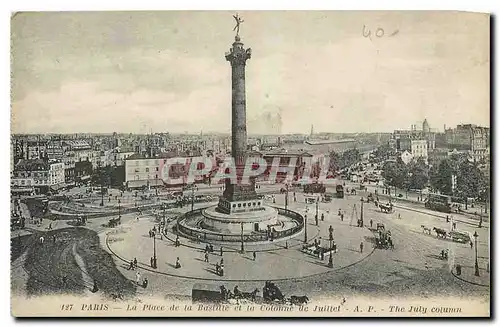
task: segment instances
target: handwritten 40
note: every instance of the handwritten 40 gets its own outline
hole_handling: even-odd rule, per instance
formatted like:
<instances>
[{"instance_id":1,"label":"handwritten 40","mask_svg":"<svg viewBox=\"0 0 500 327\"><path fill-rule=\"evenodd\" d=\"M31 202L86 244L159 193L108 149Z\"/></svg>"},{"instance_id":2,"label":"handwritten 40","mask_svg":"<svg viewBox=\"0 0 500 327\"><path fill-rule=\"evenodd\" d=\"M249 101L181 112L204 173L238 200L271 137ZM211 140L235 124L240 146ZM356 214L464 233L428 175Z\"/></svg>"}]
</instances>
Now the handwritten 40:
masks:
<instances>
[{"instance_id":1,"label":"handwritten 40","mask_svg":"<svg viewBox=\"0 0 500 327\"><path fill-rule=\"evenodd\" d=\"M372 31L369 29L364 25L363 26L363 36L369 38L371 41L372 39ZM383 37L385 34L385 33L384 29L379 27L380 28L377 28L375 32L375 36L379 38ZM399 32L399 30L396 30L387 36L391 37L397 35Z\"/></svg>"}]
</instances>

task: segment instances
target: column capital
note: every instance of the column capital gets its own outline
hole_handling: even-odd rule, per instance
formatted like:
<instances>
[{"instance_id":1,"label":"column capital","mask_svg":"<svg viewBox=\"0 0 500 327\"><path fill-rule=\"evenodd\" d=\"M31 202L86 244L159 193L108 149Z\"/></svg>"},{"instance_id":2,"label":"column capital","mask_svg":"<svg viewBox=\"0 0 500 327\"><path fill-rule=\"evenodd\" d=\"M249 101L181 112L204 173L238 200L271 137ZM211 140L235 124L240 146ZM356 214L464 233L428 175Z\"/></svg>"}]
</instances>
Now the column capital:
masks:
<instances>
[{"instance_id":1,"label":"column capital","mask_svg":"<svg viewBox=\"0 0 500 327\"><path fill-rule=\"evenodd\" d=\"M252 54L251 48L244 49L243 44L244 43L238 42L234 42L232 47L229 52L226 52L225 57L227 61L231 62L232 65L238 64L243 65L245 65L246 61L247 60L251 58L251 52Z\"/></svg>"}]
</instances>

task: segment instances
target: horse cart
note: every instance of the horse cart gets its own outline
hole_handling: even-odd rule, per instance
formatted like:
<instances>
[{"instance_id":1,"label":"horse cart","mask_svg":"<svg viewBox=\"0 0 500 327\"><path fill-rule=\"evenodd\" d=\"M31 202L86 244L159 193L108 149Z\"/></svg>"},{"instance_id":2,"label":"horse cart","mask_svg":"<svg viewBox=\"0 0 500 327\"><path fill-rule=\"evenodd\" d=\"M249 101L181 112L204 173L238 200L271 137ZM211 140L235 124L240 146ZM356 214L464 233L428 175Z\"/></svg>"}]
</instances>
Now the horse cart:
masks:
<instances>
[{"instance_id":1,"label":"horse cart","mask_svg":"<svg viewBox=\"0 0 500 327\"><path fill-rule=\"evenodd\" d=\"M110 219L108 222L107 227L112 228L117 226L122 223L120 218L116 218L114 219Z\"/></svg>"},{"instance_id":2,"label":"horse cart","mask_svg":"<svg viewBox=\"0 0 500 327\"><path fill-rule=\"evenodd\" d=\"M328 193L325 193L323 197L322 198L322 202L325 203L330 203L332 200L332 195Z\"/></svg>"},{"instance_id":3,"label":"horse cart","mask_svg":"<svg viewBox=\"0 0 500 327\"><path fill-rule=\"evenodd\" d=\"M381 212L386 213L392 213L393 211L393 205L391 203L387 204L381 204L379 203L378 205L381 211Z\"/></svg>"}]
</instances>

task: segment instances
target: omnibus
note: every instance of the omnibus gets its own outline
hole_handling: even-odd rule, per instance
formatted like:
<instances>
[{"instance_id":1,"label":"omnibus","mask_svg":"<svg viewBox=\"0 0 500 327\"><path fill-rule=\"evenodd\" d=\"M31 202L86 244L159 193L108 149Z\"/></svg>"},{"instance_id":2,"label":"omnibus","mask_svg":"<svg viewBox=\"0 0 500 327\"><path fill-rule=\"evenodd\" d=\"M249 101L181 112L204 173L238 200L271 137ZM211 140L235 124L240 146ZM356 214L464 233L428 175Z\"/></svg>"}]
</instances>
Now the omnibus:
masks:
<instances>
[{"instance_id":1,"label":"omnibus","mask_svg":"<svg viewBox=\"0 0 500 327\"><path fill-rule=\"evenodd\" d=\"M425 207L430 209L433 210L447 213L451 213L451 200L450 196L438 194L434 194L430 193L425 203Z\"/></svg>"},{"instance_id":2,"label":"omnibus","mask_svg":"<svg viewBox=\"0 0 500 327\"><path fill-rule=\"evenodd\" d=\"M339 184L336 187L336 197L339 198L344 198L344 190L343 185Z\"/></svg>"}]
</instances>

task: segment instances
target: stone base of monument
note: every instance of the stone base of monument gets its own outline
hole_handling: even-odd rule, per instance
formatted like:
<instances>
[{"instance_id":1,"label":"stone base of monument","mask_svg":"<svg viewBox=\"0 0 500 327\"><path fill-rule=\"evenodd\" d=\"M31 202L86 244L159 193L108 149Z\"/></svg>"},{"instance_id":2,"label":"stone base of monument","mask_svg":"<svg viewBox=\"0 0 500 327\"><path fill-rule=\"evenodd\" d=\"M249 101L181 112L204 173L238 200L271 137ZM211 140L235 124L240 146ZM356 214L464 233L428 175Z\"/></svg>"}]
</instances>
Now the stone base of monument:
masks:
<instances>
[{"instance_id":1,"label":"stone base of monument","mask_svg":"<svg viewBox=\"0 0 500 327\"><path fill-rule=\"evenodd\" d=\"M277 208L269 206L261 206L259 211L234 212L229 214L220 211L218 206L212 206L191 211L187 213L177 221L177 232L184 237L200 241L204 241L214 243L220 243L241 242L243 237L243 242L271 242L285 238L289 238L300 233L304 227L304 218L299 213L281 208Z\"/></svg>"}]
</instances>

